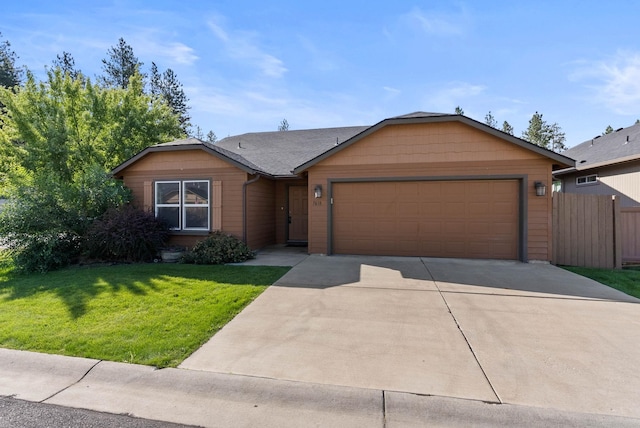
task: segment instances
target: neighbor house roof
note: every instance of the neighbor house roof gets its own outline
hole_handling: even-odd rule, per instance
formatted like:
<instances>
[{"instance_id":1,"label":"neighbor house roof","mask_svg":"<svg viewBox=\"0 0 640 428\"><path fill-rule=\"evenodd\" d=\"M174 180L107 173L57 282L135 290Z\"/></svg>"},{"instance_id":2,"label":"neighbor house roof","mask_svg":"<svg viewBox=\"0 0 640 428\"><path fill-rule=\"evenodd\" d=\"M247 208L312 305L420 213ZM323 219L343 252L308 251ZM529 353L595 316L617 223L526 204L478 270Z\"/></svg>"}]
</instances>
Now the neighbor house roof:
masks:
<instances>
[{"instance_id":1,"label":"neighbor house roof","mask_svg":"<svg viewBox=\"0 0 640 428\"><path fill-rule=\"evenodd\" d=\"M554 172L556 175L560 175L577 171L581 171L604 166L640 159L640 124L636 124L626 128L621 128L611 133L595 137L565 151L562 153L575 159L576 163L575 167Z\"/></svg>"},{"instance_id":2,"label":"neighbor house roof","mask_svg":"<svg viewBox=\"0 0 640 428\"><path fill-rule=\"evenodd\" d=\"M299 165L312 159L368 129L368 126L355 126L353 127L346 127L300 130L251 133L228 137L216 142L215 146L240 155L274 176L292 176L292 171Z\"/></svg>"},{"instance_id":3,"label":"neighbor house roof","mask_svg":"<svg viewBox=\"0 0 640 428\"><path fill-rule=\"evenodd\" d=\"M265 175L271 175L266 171L240 155L210 143L202 141L196 138L191 137L189 138L163 143L148 147L121 164L112 171L112 175L116 175L121 171L148 154L153 152L174 151L199 149L207 152L230 163L235 166L249 173L254 174L258 173Z\"/></svg>"},{"instance_id":4,"label":"neighbor house roof","mask_svg":"<svg viewBox=\"0 0 640 428\"><path fill-rule=\"evenodd\" d=\"M335 146L301 164L292 171L297 174L340 151L384 127L392 125L432 123L457 121L493 135L556 161L559 167L574 166L574 160L568 157L538 146L462 115L426 112L415 112L408 114L394 117L386 119L364 130L343 143Z\"/></svg>"}]
</instances>

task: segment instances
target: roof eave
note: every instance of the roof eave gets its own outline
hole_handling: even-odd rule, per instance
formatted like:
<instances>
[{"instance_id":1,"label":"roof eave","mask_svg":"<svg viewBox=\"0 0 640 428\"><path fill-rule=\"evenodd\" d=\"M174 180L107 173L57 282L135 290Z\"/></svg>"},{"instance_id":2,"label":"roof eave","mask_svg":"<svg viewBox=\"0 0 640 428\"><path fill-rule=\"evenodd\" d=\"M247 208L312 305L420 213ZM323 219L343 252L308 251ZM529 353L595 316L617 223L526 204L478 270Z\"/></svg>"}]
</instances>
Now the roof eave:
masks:
<instances>
[{"instance_id":1,"label":"roof eave","mask_svg":"<svg viewBox=\"0 0 640 428\"><path fill-rule=\"evenodd\" d=\"M439 123L446 122L457 121L513 143L521 147L534 152L558 162L559 165L571 167L575 165L575 160L568 157L544 148L538 146L516 137L462 115L454 114L444 114L419 117L412 117L406 118L400 117L385 119L331 149L295 168L292 172L298 174L369 135L386 126L392 125L405 124Z\"/></svg>"},{"instance_id":2,"label":"roof eave","mask_svg":"<svg viewBox=\"0 0 640 428\"><path fill-rule=\"evenodd\" d=\"M586 171L592 169L605 167L612 166L619 164L633 161L640 160L640 153L637 154L600 162L584 165L582 167L579 165L575 167L575 172ZM574 171L568 171L562 170L562 174Z\"/></svg>"}]
</instances>

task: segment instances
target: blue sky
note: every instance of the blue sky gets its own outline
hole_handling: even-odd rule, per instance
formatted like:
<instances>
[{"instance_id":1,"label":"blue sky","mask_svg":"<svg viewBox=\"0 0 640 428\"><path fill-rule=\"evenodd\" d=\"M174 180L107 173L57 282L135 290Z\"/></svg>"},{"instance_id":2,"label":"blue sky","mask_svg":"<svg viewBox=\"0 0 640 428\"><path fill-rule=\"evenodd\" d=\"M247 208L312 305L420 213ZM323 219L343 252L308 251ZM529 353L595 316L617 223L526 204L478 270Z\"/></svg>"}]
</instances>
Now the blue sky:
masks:
<instances>
[{"instance_id":1,"label":"blue sky","mask_svg":"<svg viewBox=\"0 0 640 428\"><path fill-rule=\"evenodd\" d=\"M162 69L174 69L190 100L192 123L223 137L247 132L275 130L284 117L292 129L373 124L385 118L419 110L452 113L459 104L467 115L481 122L490 110L501 125L506 119L520 136L533 112L540 111L547 122L556 122L565 130L569 147L602 133L608 124L616 128L631 126L640 115L640 2L632 1L379 1L161 1L7 1L0 14L0 32L20 57L18 61L40 77L59 52L68 51L75 57L77 67L90 77L101 73L101 60L121 36L131 45L147 71L153 60Z\"/></svg>"}]
</instances>

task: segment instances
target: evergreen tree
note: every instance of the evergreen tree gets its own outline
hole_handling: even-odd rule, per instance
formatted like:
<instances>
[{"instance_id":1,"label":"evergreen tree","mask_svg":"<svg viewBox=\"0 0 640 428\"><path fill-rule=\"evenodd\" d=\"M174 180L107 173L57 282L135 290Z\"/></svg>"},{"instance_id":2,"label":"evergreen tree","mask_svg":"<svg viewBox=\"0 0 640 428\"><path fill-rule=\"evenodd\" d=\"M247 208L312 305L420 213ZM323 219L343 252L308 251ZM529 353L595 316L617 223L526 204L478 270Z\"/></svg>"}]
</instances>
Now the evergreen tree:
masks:
<instances>
[{"instance_id":1,"label":"evergreen tree","mask_svg":"<svg viewBox=\"0 0 640 428\"><path fill-rule=\"evenodd\" d=\"M68 74L71 78L75 80L81 73L81 71L75 67L75 61L73 57L69 52L63 51L61 55L58 54L52 64L54 68L60 68L64 74Z\"/></svg>"},{"instance_id":2,"label":"evergreen tree","mask_svg":"<svg viewBox=\"0 0 640 428\"><path fill-rule=\"evenodd\" d=\"M289 129L289 124L286 118L280 122L280 123L278 127L278 131L288 131Z\"/></svg>"},{"instance_id":3,"label":"evergreen tree","mask_svg":"<svg viewBox=\"0 0 640 428\"><path fill-rule=\"evenodd\" d=\"M142 64L134 54L132 47L126 43L125 39L119 38L118 45L110 48L107 52L108 58L102 59L104 75L100 79L105 86L109 87L126 89L128 87L130 78L141 69Z\"/></svg>"},{"instance_id":4,"label":"evergreen tree","mask_svg":"<svg viewBox=\"0 0 640 428\"><path fill-rule=\"evenodd\" d=\"M490 111L486 114L485 119L485 124L493 128L496 128L496 130L498 125L497 121Z\"/></svg>"},{"instance_id":5,"label":"evergreen tree","mask_svg":"<svg viewBox=\"0 0 640 428\"><path fill-rule=\"evenodd\" d=\"M614 130L611 126L612 125L608 125L606 129L605 130L602 135L603 135L603 136L611 133L615 131Z\"/></svg>"},{"instance_id":6,"label":"evergreen tree","mask_svg":"<svg viewBox=\"0 0 640 428\"><path fill-rule=\"evenodd\" d=\"M464 110L459 106L458 105L455 109L455 114L462 115L464 115Z\"/></svg>"},{"instance_id":7,"label":"evergreen tree","mask_svg":"<svg viewBox=\"0 0 640 428\"><path fill-rule=\"evenodd\" d=\"M526 131L522 132L522 138L525 140L544 148L558 152L566 149L564 142L566 141L565 134L557 123L549 124L543 119L543 115L537 112L536 112L529 121L529 125Z\"/></svg>"},{"instance_id":8,"label":"evergreen tree","mask_svg":"<svg viewBox=\"0 0 640 428\"><path fill-rule=\"evenodd\" d=\"M24 71L16 66L16 61L18 57L14 51L11 48L10 42L5 40L0 42L0 87L7 87L12 88L21 84ZM0 37L2 37L2 33L0 33Z\"/></svg>"},{"instance_id":9,"label":"evergreen tree","mask_svg":"<svg viewBox=\"0 0 640 428\"><path fill-rule=\"evenodd\" d=\"M217 141L217 137L215 133L211 130L207 133L206 140L206 141L213 144Z\"/></svg>"},{"instance_id":10,"label":"evergreen tree","mask_svg":"<svg viewBox=\"0 0 640 428\"><path fill-rule=\"evenodd\" d=\"M188 114L189 106L187 106L188 99L185 94L182 85L178 80L176 75L171 69L167 69L164 73L160 74L155 63L152 61L150 83L150 93L154 96L161 97L178 117L181 126L186 134L190 124L190 117Z\"/></svg>"},{"instance_id":11,"label":"evergreen tree","mask_svg":"<svg viewBox=\"0 0 640 428\"><path fill-rule=\"evenodd\" d=\"M506 133L510 135L514 135L514 130L512 126L506 121L504 121L501 130Z\"/></svg>"}]
</instances>

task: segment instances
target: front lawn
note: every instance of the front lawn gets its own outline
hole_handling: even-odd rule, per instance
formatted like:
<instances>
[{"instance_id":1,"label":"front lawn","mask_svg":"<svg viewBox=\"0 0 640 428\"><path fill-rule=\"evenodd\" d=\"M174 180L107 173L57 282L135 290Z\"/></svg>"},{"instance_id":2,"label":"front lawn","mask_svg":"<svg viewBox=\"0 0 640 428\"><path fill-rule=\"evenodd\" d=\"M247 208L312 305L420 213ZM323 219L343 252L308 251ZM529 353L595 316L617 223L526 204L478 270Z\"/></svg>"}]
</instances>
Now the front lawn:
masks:
<instances>
[{"instance_id":1,"label":"front lawn","mask_svg":"<svg viewBox=\"0 0 640 428\"><path fill-rule=\"evenodd\" d=\"M0 347L166 367L175 367L220 329L271 284L290 269L285 267L215 266L172 264L137 264L94 267L76 267L44 274L21 275L13 273L11 264L6 259L0 259Z\"/></svg>"},{"instance_id":2,"label":"front lawn","mask_svg":"<svg viewBox=\"0 0 640 428\"><path fill-rule=\"evenodd\" d=\"M574 267L564 266L563 268L570 271L589 278L616 289L634 297L640 298L640 270L631 268L619 270L594 268Z\"/></svg>"}]
</instances>

